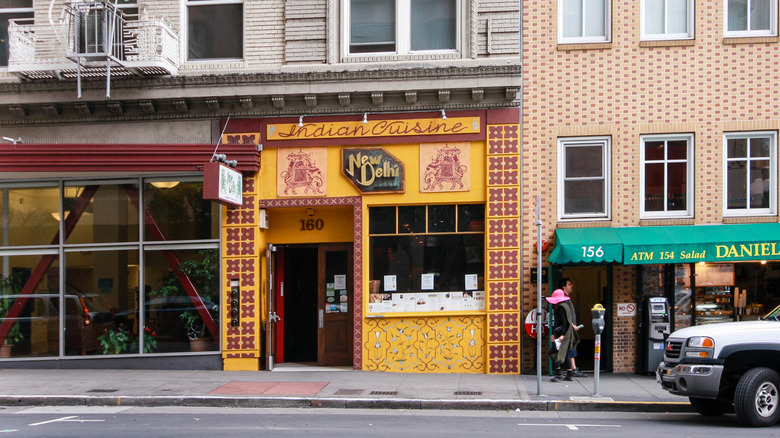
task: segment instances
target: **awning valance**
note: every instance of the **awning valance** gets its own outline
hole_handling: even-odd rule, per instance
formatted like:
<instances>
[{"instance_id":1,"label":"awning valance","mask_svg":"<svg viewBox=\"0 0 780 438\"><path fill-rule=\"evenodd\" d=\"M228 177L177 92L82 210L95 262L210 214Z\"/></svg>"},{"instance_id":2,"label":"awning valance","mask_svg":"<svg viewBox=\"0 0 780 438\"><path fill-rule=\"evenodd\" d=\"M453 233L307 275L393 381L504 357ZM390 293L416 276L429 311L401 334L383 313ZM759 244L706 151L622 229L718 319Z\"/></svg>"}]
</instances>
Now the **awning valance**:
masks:
<instances>
[{"instance_id":1,"label":"awning valance","mask_svg":"<svg viewBox=\"0 0 780 438\"><path fill-rule=\"evenodd\" d=\"M614 262L626 264L650 264L745 261L758 260L780 260L780 223L763 223L757 224L702 225L688 226L556 229L556 246L548 260L553 264Z\"/></svg>"}]
</instances>

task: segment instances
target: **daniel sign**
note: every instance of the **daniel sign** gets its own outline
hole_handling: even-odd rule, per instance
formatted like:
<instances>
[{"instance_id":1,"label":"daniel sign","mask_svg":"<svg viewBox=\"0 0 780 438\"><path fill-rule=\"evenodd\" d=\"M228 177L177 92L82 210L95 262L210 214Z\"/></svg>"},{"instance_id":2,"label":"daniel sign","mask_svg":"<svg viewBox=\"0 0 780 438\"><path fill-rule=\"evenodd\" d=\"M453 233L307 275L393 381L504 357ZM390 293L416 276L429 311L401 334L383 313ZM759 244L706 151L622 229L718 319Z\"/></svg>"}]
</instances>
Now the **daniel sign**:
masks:
<instances>
[{"instance_id":1,"label":"daniel sign","mask_svg":"<svg viewBox=\"0 0 780 438\"><path fill-rule=\"evenodd\" d=\"M242 173L232 169L227 166L217 162L208 162L204 166L203 198L216 201L228 205L240 206L243 204L242 193Z\"/></svg>"}]
</instances>

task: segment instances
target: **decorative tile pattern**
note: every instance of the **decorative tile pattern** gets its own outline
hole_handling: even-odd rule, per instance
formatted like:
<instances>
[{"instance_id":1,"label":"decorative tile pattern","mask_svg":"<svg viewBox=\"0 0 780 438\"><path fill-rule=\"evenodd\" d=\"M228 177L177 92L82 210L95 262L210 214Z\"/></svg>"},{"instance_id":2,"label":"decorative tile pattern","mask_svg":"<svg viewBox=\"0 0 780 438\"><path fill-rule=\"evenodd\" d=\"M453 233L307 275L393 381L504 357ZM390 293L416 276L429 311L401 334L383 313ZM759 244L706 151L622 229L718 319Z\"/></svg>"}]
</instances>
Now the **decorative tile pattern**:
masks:
<instances>
[{"instance_id":1,"label":"decorative tile pattern","mask_svg":"<svg viewBox=\"0 0 780 438\"><path fill-rule=\"evenodd\" d=\"M365 352L364 365L366 370L379 371L414 372L484 372L485 361L484 356L484 330L485 318L481 316L465 316L446 318L387 318L366 320Z\"/></svg>"},{"instance_id":2,"label":"decorative tile pattern","mask_svg":"<svg viewBox=\"0 0 780 438\"><path fill-rule=\"evenodd\" d=\"M488 297L487 308L488 312L497 311L519 311L520 293L519 282L515 281L507 281L505 282L497 281L489 283L487 293Z\"/></svg>"},{"instance_id":3,"label":"decorative tile pattern","mask_svg":"<svg viewBox=\"0 0 780 438\"><path fill-rule=\"evenodd\" d=\"M519 184L519 163L520 161L519 156L488 156L488 185L515 185Z\"/></svg>"},{"instance_id":4,"label":"decorative tile pattern","mask_svg":"<svg viewBox=\"0 0 780 438\"><path fill-rule=\"evenodd\" d=\"M520 372L519 364L520 358L520 351L519 344L493 344L488 346L489 373L500 374L516 374Z\"/></svg>"},{"instance_id":5,"label":"decorative tile pattern","mask_svg":"<svg viewBox=\"0 0 780 438\"><path fill-rule=\"evenodd\" d=\"M511 219L488 219L488 248L492 249L505 248L519 248L519 219L515 218Z\"/></svg>"},{"instance_id":6,"label":"decorative tile pattern","mask_svg":"<svg viewBox=\"0 0 780 438\"><path fill-rule=\"evenodd\" d=\"M521 308L520 286L522 273L520 269L520 250L522 229L519 209L520 177L519 125L492 125L488 126L487 187L488 194L487 211L487 259L486 298L488 345L488 373L518 373L520 364L520 348L521 324L519 312Z\"/></svg>"}]
</instances>

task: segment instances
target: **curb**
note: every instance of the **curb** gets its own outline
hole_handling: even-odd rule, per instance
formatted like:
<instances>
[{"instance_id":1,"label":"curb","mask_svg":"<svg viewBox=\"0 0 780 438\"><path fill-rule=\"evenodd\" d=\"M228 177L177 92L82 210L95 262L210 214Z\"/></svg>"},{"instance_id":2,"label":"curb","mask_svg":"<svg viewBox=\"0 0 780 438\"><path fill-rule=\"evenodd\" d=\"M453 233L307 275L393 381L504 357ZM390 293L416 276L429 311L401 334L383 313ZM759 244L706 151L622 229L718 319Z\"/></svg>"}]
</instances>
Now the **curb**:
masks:
<instances>
[{"instance_id":1,"label":"curb","mask_svg":"<svg viewBox=\"0 0 780 438\"><path fill-rule=\"evenodd\" d=\"M503 410L526 411L581 411L588 412L603 411L626 412L695 412L688 402L607 401L578 401L554 400L546 401L524 400L450 400L398 399L333 398L281 397L237 397L193 396L6 396L0 396L0 406L109 406L154 407L174 406L187 407L281 408L329 408L352 409L399 409L422 410Z\"/></svg>"}]
</instances>

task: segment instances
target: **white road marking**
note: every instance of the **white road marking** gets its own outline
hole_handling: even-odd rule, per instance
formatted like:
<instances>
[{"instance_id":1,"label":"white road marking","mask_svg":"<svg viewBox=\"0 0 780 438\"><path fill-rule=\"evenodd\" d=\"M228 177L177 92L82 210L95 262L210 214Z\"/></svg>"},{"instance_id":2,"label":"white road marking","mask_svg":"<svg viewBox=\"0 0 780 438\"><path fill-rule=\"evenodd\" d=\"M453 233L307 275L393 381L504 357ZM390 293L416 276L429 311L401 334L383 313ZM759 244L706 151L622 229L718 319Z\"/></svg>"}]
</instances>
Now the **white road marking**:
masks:
<instances>
[{"instance_id":1,"label":"white road marking","mask_svg":"<svg viewBox=\"0 0 780 438\"><path fill-rule=\"evenodd\" d=\"M543 423L545 424L537 423L518 423L518 426L524 426L547 427L565 427L571 430L579 430L580 427L611 427L620 428L621 425L595 424L557 424Z\"/></svg>"},{"instance_id":2,"label":"white road marking","mask_svg":"<svg viewBox=\"0 0 780 438\"><path fill-rule=\"evenodd\" d=\"M79 423L88 422L102 422L106 421L101 419L95 420L77 419L78 416L66 416L68 417L63 417L56 419L35 423L29 424L29 426L35 426L57 422L81 422Z\"/></svg>"}]
</instances>

